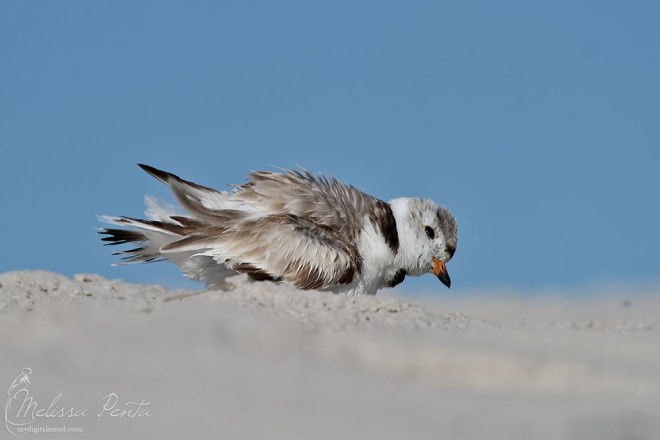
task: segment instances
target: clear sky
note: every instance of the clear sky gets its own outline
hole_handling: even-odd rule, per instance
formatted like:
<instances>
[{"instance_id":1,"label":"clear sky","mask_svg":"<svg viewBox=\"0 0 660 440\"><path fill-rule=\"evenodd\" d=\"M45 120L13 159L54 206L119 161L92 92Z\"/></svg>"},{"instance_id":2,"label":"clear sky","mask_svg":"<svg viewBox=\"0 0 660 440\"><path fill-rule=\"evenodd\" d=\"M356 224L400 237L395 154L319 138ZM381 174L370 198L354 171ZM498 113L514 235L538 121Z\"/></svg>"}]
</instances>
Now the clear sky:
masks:
<instances>
[{"instance_id":1,"label":"clear sky","mask_svg":"<svg viewBox=\"0 0 660 440\"><path fill-rule=\"evenodd\" d=\"M176 266L165 263L110 267L118 259L98 240L96 214L142 216L144 193L169 199L166 187L135 166L141 161L211 187L243 182L246 173L256 169L300 166L334 176L384 200L400 196L428 197L451 208L459 224L459 249L449 265L453 290L510 287L526 289L579 288L594 284L656 282L660 279L660 5L655 1L288 1L0 1L0 270L45 269L66 274L93 272L111 278L197 288L184 281ZM407 287L445 289L431 274Z\"/></svg>"}]
</instances>

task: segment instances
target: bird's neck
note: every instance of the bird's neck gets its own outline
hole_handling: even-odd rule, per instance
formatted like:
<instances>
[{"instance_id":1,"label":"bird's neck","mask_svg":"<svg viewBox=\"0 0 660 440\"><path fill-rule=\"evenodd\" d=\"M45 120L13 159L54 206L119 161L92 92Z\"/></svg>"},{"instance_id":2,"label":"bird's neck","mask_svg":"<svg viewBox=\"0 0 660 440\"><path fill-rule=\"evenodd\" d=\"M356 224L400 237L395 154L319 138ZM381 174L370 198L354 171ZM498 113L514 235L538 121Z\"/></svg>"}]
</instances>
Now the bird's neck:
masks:
<instances>
[{"instance_id":1,"label":"bird's neck","mask_svg":"<svg viewBox=\"0 0 660 440\"><path fill-rule=\"evenodd\" d=\"M418 257L419 250L414 248L414 244L416 240L411 222L410 216L409 203L410 199L404 197L394 199L389 201L397 226L397 231L399 238L399 248L394 261L394 265L398 271L404 271L406 275L415 276L420 276Z\"/></svg>"}]
</instances>

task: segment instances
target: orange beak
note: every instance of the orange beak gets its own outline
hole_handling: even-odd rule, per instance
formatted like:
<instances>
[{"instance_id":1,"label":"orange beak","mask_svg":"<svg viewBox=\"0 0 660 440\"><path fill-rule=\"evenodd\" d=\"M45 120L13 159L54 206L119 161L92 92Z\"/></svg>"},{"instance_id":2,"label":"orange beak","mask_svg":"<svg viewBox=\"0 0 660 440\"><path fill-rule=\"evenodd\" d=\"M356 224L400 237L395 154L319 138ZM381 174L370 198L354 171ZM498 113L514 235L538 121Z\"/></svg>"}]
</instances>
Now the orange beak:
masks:
<instances>
[{"instance_id":1,"label":"orange beak","mask_svg":"<svg viewBox=\"0 0 660 440\"><path fill-rule=\"evenodd\" d=\"M440 261L435 257L433 257L433 271L440 281L444 284L449 288L451 284L451 281L447 271L446 266L444 262Z\"/></svg>"}]
</instances>

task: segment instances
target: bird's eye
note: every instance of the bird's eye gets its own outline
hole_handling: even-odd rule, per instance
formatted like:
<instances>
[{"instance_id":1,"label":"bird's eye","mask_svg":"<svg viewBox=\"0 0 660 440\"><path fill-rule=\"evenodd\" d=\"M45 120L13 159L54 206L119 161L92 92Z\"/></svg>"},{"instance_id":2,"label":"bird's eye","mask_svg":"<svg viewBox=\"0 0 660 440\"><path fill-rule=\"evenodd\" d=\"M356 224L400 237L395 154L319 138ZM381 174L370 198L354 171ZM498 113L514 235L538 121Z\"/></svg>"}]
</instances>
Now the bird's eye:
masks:
<instances>
[{"instance_id":1,"label":"bird's eye","mask_svg":"<svg viewBox=\"0 0 660 440\"><path fill-rule=\"evenodd\" d=\"M424 227L427 237L432 240L435 238L435 231L431 226L425 225Z\"/></svg>"}]
</instances>

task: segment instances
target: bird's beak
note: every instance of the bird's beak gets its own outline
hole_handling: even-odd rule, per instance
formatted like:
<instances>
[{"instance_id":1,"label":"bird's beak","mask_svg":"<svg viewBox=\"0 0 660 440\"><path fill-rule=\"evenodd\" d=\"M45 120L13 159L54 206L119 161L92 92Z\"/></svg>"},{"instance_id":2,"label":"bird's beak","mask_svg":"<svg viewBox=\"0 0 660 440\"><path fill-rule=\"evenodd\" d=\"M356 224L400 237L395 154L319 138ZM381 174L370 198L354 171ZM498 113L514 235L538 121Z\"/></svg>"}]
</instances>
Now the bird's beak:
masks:
<instances>
[{"instance_id":1,"label":"bird's beak","mask_svg":"<svg viewBox=\"0 0 660 440\"><path fill-rule=\"evenodd\" d=\"M446 266L444 262L440 261L435 257L433 257L433 271L440 281L449 288L451 284L451 281L447 271Z\"/></svg>"}]
</instances>

